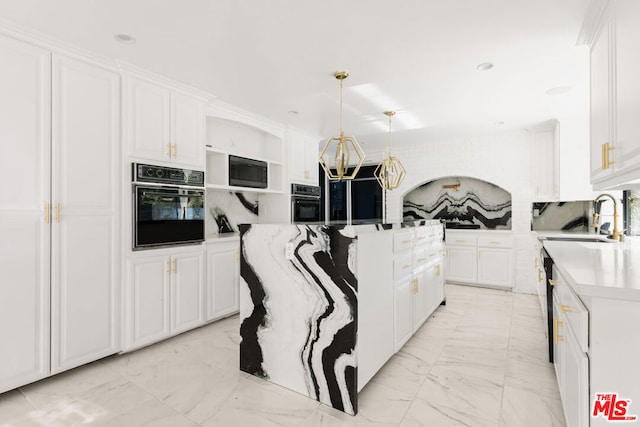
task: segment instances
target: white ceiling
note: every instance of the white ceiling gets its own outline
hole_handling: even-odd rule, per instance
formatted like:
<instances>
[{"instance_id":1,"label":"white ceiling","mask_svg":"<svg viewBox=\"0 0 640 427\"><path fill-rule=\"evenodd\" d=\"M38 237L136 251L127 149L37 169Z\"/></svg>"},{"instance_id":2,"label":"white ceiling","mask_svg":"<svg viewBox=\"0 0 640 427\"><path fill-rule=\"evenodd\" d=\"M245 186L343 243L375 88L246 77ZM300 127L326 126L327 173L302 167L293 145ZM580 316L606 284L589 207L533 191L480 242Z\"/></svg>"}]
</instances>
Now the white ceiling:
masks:
<instances>
[{"instance_id":1,"label":"white ceiling","mask_svg":"<svg viewBox=\"0 0 640 427\"><path fill-rule=\"evenodd\" d=\"M231 104L273 119L326 137L339 133L339 85L332 72L346 68L351 74L344 82L344 133L354 135L365 147L385 143L388 124L383 110L399 111L393 120L393 144L416 144L457 134L492 132L529 127L552 118L586 115L588 98L588 50L575 44L588 6L588 0L141 0L0 0L0 19L32 28L61 40L113 58L121 59L202 89ZM120 44L113 38L116 33L130 34L138 40L134 45ZM544 92L550 88L568 85L574 88L568 93L551 97ZM475 70L481 62L492 62L495 68L485 72Z\"/></svg>"}]
</instances>

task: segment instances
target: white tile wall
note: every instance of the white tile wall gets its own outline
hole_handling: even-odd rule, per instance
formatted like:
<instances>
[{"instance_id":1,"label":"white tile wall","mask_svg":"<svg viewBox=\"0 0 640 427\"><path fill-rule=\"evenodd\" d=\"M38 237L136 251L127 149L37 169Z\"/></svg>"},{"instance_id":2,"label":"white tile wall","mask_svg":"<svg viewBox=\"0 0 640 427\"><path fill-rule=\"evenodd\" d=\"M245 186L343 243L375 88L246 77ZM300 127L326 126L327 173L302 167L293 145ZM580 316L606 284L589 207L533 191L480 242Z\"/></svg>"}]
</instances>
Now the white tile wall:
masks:
<instances>
[{"instance_id":1,"label":"white tile wall","mask_svg":"<svg viewBox=\"0 0 640 427\"><path fill-rule=\"evenodd\" d=\"M531 164L531 136L526 130L498 135L491 135L445 140L407 148L394 150L394 154L402 161L407 170L407 176L399 188L387 193L387 203L388 221L402 221L402 200L405 194L425 182L445 176L466 176L481 179L497 185L512 193L512 229L515 239L515 292L535 293L532 268L534 256L533 243L530 230L531 224L531 206L533 198Z\"/></svg>"}]
</instances>

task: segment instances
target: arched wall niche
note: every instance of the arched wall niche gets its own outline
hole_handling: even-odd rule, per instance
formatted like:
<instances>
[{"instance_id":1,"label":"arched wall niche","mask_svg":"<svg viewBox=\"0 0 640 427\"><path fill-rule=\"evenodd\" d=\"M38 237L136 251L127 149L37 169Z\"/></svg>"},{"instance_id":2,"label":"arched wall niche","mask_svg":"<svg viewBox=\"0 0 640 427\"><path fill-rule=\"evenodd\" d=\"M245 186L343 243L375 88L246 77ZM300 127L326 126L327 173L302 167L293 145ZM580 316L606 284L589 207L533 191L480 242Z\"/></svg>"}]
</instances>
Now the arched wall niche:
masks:
<instances>
[{"instance_id":1,"label":"arched wall niche","mask_svg":"<svg viewBox=\"0 0 640 427\"><path fill-rule=\"evenodd\" d=\"M428 219L436 219L444 221L452 228L469 228L499 230L511 230L512 224L512 194L499 186L487 181L467 176L446 176L422 183L405 194L403 198L403 220Z\"/></svg>"}]
</instances>

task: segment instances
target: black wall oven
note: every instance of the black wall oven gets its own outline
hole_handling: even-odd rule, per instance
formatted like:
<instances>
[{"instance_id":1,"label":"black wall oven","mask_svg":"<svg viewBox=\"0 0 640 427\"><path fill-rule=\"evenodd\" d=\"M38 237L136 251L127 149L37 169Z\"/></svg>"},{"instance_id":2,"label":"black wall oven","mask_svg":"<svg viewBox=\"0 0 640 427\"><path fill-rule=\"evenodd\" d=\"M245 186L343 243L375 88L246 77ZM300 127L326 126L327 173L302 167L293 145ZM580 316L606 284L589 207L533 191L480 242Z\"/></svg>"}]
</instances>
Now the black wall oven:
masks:
<instances>
[{"instance_id":1,"label":"black wall oven","mask_svg":"<svg viewBox=\"0 0 640 427\"><path fill-rule=\"evenodd\" d=\"M133 249L137 250L178 245L196 244L204 241L204 172L133 163Z\"/></svg>"},{"instance_id":2,"label":"black wall oven","mask_svg":"<svg viewBox=\"0 0 640 427\"><path fill-rule=\"evenodd\" d=\"M321 208L320 193L320 187L298 184L293 183L291 188L292 220L293 223L307 223L320 221Z\"/></svg>"}]
</instances>

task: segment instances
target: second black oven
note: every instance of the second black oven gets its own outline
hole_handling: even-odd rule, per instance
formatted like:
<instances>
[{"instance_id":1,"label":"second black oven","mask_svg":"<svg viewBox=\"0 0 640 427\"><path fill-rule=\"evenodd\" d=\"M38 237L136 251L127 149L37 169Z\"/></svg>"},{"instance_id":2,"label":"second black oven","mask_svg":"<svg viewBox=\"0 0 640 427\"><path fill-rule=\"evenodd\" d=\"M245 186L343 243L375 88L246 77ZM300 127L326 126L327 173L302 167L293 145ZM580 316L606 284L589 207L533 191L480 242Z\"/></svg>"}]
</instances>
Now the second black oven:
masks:
<instances>
[{"instance_id":1,"label":"second black oven","mask_svg":"<svg viewBox=\"0 0 640 427\"><path fill-rule=\"evenodd\" d=\"M320 187L298 184L293 183L291 191L291 198L292 210L291 217L293 223L307 223L320 221L321 206L320 195Z\"/></svg>"},{"instance_id":2,"label":"second black oven","mask_svg":"<svg viewBox=\"0 0 640 427\"><path fill-rule=\"evenodd\" d=\"M133 164L133 250L177 245L196 244L204 241L204 172L139 164Z\"/></svg>"}]
</instances>

